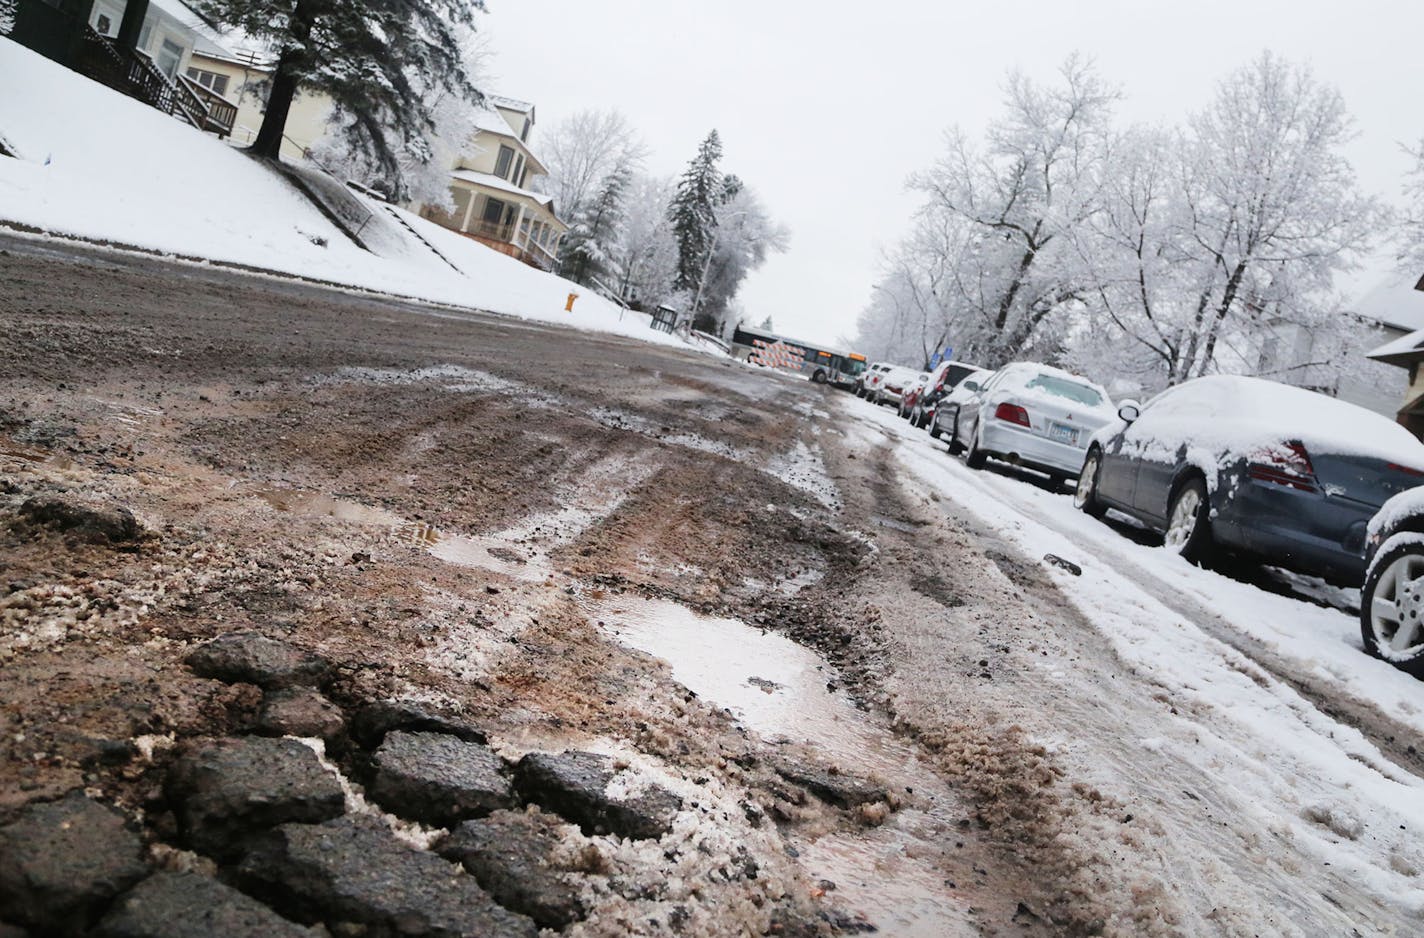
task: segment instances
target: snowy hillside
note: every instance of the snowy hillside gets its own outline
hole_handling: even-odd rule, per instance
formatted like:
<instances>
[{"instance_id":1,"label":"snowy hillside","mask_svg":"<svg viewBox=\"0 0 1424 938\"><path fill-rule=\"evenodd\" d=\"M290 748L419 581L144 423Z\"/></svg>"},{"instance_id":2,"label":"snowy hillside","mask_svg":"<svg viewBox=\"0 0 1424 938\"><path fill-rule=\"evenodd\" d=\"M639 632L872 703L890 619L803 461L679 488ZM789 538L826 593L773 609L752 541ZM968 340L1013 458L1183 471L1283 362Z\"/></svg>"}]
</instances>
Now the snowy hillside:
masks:
<instances>
[{"instance_id":1,"label":"snowy hillside","mask_svg":"<svg viewBox=\"0 0 1424 938\"><path fill-rule=\"evenodd\" d=\"M648 317L624 312L591 291L531 267L406 212L399 215L446 256L459 273L412 237L405 249L376 256L356 246L287 181L229 145L56 64L7 39L0 39L0 87L12 90L0 96L0 134L18 158L0 158L0 219L45 231L309 277L367 289L674 344L681 343L648 327ZM569 292L579 293L572 314L564 311ZM370 209L388 220L389 209L371 201Z\"/></svg>"}]
</instances>

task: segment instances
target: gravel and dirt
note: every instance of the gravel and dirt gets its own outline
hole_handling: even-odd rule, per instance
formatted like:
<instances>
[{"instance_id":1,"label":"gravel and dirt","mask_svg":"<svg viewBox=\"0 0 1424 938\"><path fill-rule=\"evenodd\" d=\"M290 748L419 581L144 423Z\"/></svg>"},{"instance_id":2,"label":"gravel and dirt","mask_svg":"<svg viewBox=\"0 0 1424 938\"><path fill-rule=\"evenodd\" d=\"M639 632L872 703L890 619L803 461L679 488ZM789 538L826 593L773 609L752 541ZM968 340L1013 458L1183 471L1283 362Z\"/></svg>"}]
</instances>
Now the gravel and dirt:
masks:
<instances>
[{"instance_id":1,"label":"gravel and dirt","mask_svg":"<svg viewBox=\"0 0 1424 938\"><path fill-rule=\"evenodd\" d=\"M942 497L912 483L845 393L703 355L602 335L33 239L0 237L0 827L0 934L183 935L186 922L222 921L225 934L432 935L565 933L572 935L1095 935L1409 934L1419 918L1326 873L1295 877L1310 860L1261 823L1235 819L1210 778L1121 741L1151 736L1176 706L1061 595L1043 567Z\"/></svg>"}]
</instances>

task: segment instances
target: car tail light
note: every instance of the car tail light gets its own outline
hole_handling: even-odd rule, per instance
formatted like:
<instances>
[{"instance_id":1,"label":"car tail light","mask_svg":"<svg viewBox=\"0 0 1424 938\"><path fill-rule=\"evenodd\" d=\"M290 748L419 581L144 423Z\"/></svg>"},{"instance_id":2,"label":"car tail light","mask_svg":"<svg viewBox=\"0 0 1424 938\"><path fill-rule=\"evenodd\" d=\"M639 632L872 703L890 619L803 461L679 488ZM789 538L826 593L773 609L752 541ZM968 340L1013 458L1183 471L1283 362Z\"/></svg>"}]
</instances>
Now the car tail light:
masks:
<instances>
[{"instance_id":1,"label":"car tail light","mask_svg":"<svg viewBox=\"0 0 1424 938\"><path fill-rule=\"evenodd\" d=\"M1029 417L1025 409L1021 406L1005 402L998 405L994 415L996 419L1019 425L1027 428L1031 427Z\"/></svg>"},{"instance_id":2,"label":"car tail light","mask_svg":"<svg viewBox=\"0 0 1424 938\"><path fill-rule=\"evenodd\" d=\"M1386 467L1390 470L1397 471L1409 476L1418 477L1424 477L1424 471L1403 465L1392 463L1388 463Z\"/></svg>"},{"instance_id":3,"label":"car tail light","mask_svg":"<svg viewBox=\"0 0 1424 938\"><path fill-rule=\"evenodd\" d=\"M1303 445L1298 442L1290 442L1253 453L1250 458L1249 474L1252 479L1290 487L1302 491L1312 492L1317 490L1315 472L1308 454Z\"/></svg>"}]
</instances>

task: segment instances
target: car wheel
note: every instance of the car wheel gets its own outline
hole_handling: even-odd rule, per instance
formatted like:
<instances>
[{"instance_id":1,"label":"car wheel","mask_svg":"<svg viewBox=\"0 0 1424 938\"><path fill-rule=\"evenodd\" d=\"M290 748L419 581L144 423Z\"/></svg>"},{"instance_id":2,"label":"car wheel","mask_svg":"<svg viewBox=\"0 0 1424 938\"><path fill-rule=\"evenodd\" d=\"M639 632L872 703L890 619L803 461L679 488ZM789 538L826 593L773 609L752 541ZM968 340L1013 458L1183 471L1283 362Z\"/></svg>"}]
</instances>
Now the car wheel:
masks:
<instances>
[{"instance_id":1,"label":"car wheel","mask_svg":"<svg viewBox=\"0 0 1424 938\"><path fill-rule=\"evenodd\" d=\"M963 448L958 438L958 432L959 412L956 407L948 446L951 455L957 455L961 453Z\"/></svg>"},{"instance_id":2,"label":"car wheel","mask_svg":"<svg viewBox=\"0 0 1424 938\"><path fill-rule=\"evenodd\" d=\"M937 439L941 438L942 433L937 420L928 420L927 423L929 433L932 438Z\"/></svg>"},{"instance_id":3,"label":"car wheel","mask_svg":"<svg viewBox=\"0 0 1424 938\"><path fill-rule=\"evenodd\" d=\"M919 415L916 425L919 429L925 429L930 423L931 418L927 412L922 411Z\"/></svg>"},{"instance_id":4,"label":"car wheel","mask_svg":"<svg viewBox=\"0 0 1424 938\"><path fill-rule=\"evenodd\" d=\"M1165 546L1175 549L1184 559L1195 564L1200 564L1205 561L1210 553L1211 540L1208 499L1205 482L1200 477L1193 477L1181 484L1173 494L1168 513L1168 524L1164 539Z\"/></svg>"},{"instance_id":5,"label":"car wheel","mask_svg":"<svg viewBox=\"0 0 1424 938\"><path fill-rule=\"evenodd\" d=\"M1088 455L1077 482L1073 499L1075 507L1095 518L1102 518L1106 512L1106 506L1099 500L1097 490L1098 477L1101 463L1101 453L1097 450L1092 450Z\"/></svg>"},{"instance_id":6,"label":"car wheel","mask_svg":"<svg viewBox=\"0 0 1424 938\"><path fill-rule=\"evenodd\" d=\"M1361 633L1366 652L1418 677L1424 677L1424 535L1416 540L1398 545L1377 558L1371 568L1361 593Z\"/></svg>"},{"instance_id":7,"label":"car wheel","mask_svg":"<svg viewBox=\"0 0 1424 938\"><path fill-rule=\"evenodd\" d=\"M979 436L977 428L969 443L965 458L965 462L968 467L976 470L984 468L986 464L986 456L979 444Z\"/></svg>"},{"instance_id":8,"label":"car wheel","mask_svg":"<svg viewBox=\"0 0 1424 938\"><path fill-rule=\"evenodd\" d=\"M827 382L827 373L819 370L813 373L812 380L813 383L824 384Z\"/></svg>"}]
</instances>

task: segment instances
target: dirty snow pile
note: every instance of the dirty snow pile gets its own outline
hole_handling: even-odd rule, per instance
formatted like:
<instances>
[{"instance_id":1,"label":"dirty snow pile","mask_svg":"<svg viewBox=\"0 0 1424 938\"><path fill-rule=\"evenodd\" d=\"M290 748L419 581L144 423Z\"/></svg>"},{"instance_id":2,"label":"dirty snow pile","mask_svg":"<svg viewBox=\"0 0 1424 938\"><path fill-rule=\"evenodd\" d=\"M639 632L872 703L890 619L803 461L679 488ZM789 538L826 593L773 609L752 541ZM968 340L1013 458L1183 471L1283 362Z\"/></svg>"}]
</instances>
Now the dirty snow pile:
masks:
<instances>
[{"instance_id":1,"label":"dirty snow pile","mask_svg":"<svg viewBox=\"0 0 1424 938\"><path fill-rule=\"evenodd\" d=\"M17 158L0 157L0 220L39 230L323 280L354 287L672 344L681 342L650 329L647 316L624 312L593 292L536 269L407 212L393 211L447 257L457 270L411 236L405 250L379 257L355 245L287 181L232 147L146 105L105 88L5 38L0 41L0 134ZM399 232L390 208L371 201L369 207ZM564 310L569 292L579 293L572 314Z\"/></svg>"}]
</instances>

